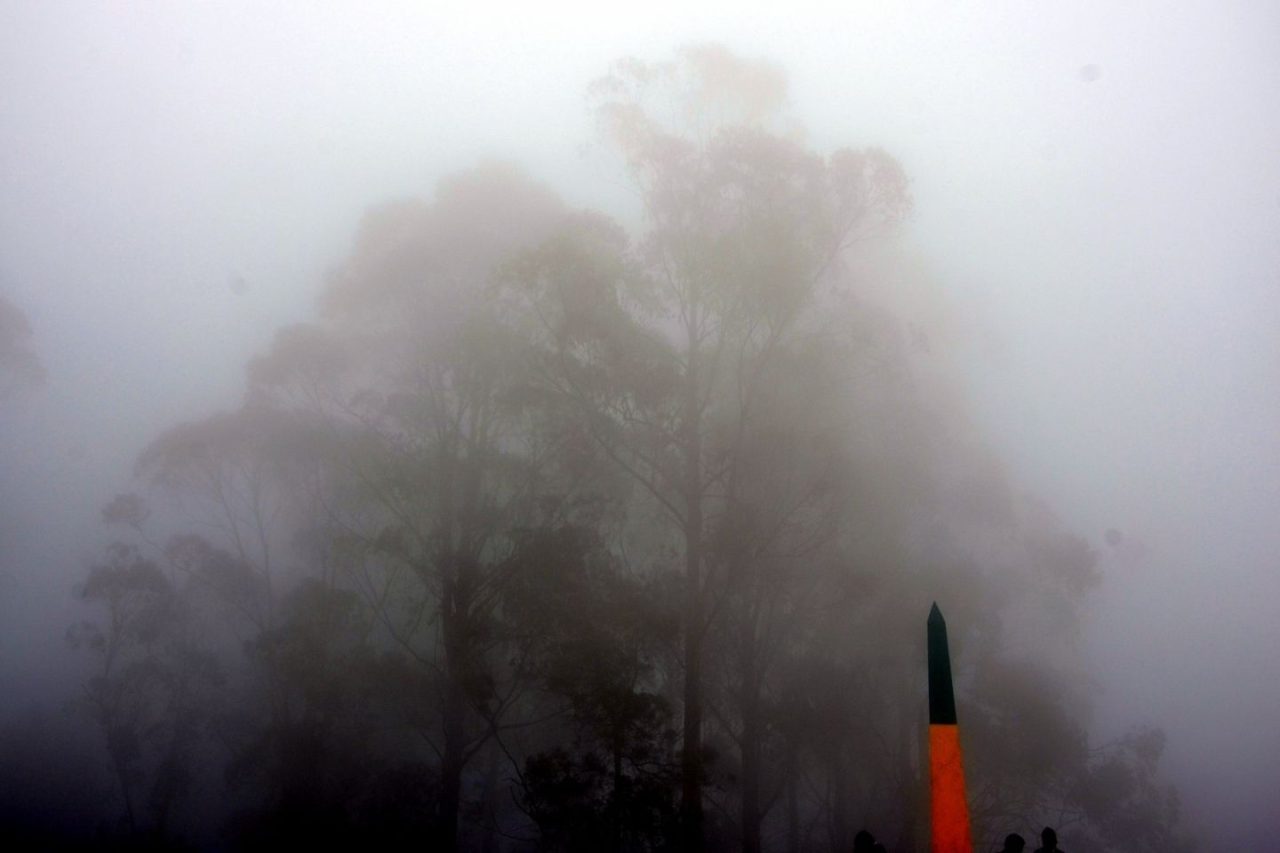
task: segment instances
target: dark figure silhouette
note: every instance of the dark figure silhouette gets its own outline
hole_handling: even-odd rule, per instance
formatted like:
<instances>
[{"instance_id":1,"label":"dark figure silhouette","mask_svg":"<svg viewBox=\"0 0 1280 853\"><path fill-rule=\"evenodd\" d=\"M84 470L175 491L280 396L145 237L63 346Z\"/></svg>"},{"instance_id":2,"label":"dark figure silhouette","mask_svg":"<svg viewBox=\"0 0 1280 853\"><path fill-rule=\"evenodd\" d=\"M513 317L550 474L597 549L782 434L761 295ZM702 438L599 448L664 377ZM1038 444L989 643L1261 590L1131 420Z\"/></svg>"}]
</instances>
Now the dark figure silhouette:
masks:
<instances>
[{"instance_id":1,"label":"dark figure silhouette","mask_svg":"<svg viewBox=\"0 0 1280 853\"><path fill-rule=\"evenodd\" d=\"M881 842L876 842L872 849L873 853L888 853L885 847Z\"/></svg>"},{"instance_id":2,"label":"dark figure silhouette","mask_svg":"<svg viewBox=\"0 0 1280 853\"><path fill-rule=\"evenodd\" d=\"M1037 849L1036 853L1066 853L1057 844L1057 839L1056 832L1050 827L1045 827L1041 832L1042 846Z\"/></svg>"},{"instance_id":3,"label":"dark figure silhouette","mask_svg":"<svg viewBox=\"0 0 1280 853\"><path fill-rule=\"evenodd\" d=\"M853 853L874 853L875 840L873 835L868 831L864 829L857 833L854 840Z\"/></svg>"},{"instance_id":4,"label":"dark figure silhouette","mask_svg":"<svg viewBox=\"0 0 1280 853\"><path fill-rule=\"evenodd\" d=\"M1016 833L1010 833L1004 840L1004 846L999 853L1023 853L1026 843L1024 838L1020 835Z\"/></svg>"}]
</instances>

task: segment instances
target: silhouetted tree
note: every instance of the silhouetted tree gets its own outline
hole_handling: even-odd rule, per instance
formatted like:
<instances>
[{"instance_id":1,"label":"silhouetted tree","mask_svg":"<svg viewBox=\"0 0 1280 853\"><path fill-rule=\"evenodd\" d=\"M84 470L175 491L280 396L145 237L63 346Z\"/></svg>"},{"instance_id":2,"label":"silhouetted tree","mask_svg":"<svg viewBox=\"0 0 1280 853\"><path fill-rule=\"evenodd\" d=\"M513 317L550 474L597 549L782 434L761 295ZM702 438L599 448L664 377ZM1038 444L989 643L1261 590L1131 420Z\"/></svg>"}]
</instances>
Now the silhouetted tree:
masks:
<instances>
[{"instance_id":1,"label":"silhouetted tree","mask_svg":"<svg viewBox=\"0 0 1280 853\"><path fill-rule=\"evenodd\" d=\"M674 64L621 63L594 88L605 136L620 149L644 202L645 230L634 249L614 227L589 217L524 260L515 274L542 325L543 353L539 362L548 386L578 406L597 447L648 492L678 537L683 572L682 811L687 849L702 845L704 646L728 567L709 562L712 531L728 525L748 425L772 366L801 338L817 291L836 276L839 257L853 239L898 220L909 205L901 170L881 151L840 151L825 160L767 128L782 103L786 85L777 69L741 60L716 47L682 51ZM653 110L655 104L673 108L674 115Z\"/></svg>"},{"instance_id":2,"label":"silhouetted tree","mask_svg":"<svg viewBox=\"0 0 1280 853\"><path fill-rule=\"evenodd\" d=\"M108 547L105 561L91 569L78 595L85 601L103 609L102 621L81 621L67 632L72 647L86 649L98 659L98 671L87 683L81 703L102 732L111 769L123 803L123 825L130 837L165 840L174 810L191 791L195 772L193 758L214 706L211 699L223 685L222 671L213 655L203 647L190 621L190 603L174 580L130 545L118 542Z\"/></svg>"},{"instance_id":3,"label":"silhouetted tree","mask_svg":"<svg viewBox=\"0 0 1280 853\"><path fill-rule=\"evenodd\" d=\"M651 582L628 576L591 530L565 529L537 532L523 539L515 553L506 607L511 627L538 643L536 671L542 692L566 709L554 729L553 747L528 756L521 775L521 805L540 830L540 850L673 850L676 840L676 797L678 775L670 708L653 667L658 652L674 639L677 620L667 596Z\"/></svg>"},{"instance_id":4,"label":"silhouetted tree","mask_svg":"<svg viewBox=\"0 0 1280 853\"><path fill-rule=\"evenodd\" d=\"M6 297L0 294L0 399L21 387L43 382L46 375L45 370L35 352L30 345L32 330L24 313Z\"/></svg>"},{"instance_id":5,"label":"silhouetted tree","mask_svg":"<svg viewBox=\"0 0 1280 853\"><path fill-rule=\"evenodd\" d=\"M438 721L420 730L440 762L440 793L436 802L439 849L456 849L465 769L486 745L519 696L523 663L505 658L497 611L515 530L553 521L564 512L564 487L552 472L554 448L536 427L537 412L519 392L526 367L491 302L490 275L510 251L537 240L559 213L559 203L550 193L508 169L492 167L442 183L435 205L404 203L381 209L367 219L353 254L333 277L324 295L326 321L320 328L290 330L251 370L257 394L310 420L323 438L328 477L324 500L330 532L342 546L349 574L386 636L423 669L439 701L416 711L416 719Z\"/></svg>"}]
</instances>

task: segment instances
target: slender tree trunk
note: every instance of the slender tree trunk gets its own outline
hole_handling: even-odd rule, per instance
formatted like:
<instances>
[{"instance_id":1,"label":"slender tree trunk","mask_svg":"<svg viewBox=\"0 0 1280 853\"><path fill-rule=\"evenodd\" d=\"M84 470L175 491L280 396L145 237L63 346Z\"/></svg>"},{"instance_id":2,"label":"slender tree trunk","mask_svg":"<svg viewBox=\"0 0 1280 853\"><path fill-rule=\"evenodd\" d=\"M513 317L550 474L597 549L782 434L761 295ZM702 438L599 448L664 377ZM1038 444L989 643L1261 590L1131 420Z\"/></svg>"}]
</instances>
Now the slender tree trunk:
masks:
<instances>
[{"instance_id":1,"label":"slender tree trunk","mask_svg":"<svg viewBox=\"0 0 1280 853\"><path fill-rule=\"evenodd\" d=\"M502 845L498 833L498 823L502 805L499 783L500 773L500 751L491 745L487 750L489 759L486 771L484 802L486 825L481 847L482 853L499 853Z\"/></svg>"},{"instance_id":2,"label":"slender tree trunk","mask_svg":"<svg viewBox=\"0 0 1280 853\"><path fill-rule=\"evenodd\" d=\"M112 734L108 728L108 736L109 752L111 756L113 769L120 787L125 806L125 812L131 836L136 835L138 831L131 788L128 779L127 771L123 759L117 746L111 742Z\"/></svg>"},{"instance_id":3,"label":"slender tree trunk","mask_svg":"<svg viewBox=\"0 0 1280 853\"><path fill-rule=\"evenodd\" d=\"M754 633L749 622L743 630L742 644L743 664L744 668L741 700L742 706L743 729L741 738L742 786L741 819L742 845L743 853L760 853L761 843L760 778L761 774L763 729L760 710L760 690L754 645Z\"/></svg>"},{"instance_id":4,"label":"slender tree trunk","mask_svg":"<svg viewBox=\"0 0 1280 853\"><path fill-rule=\"evenodd\" d=\"M830 787L832 799L832 832L834 849L840 850L847 849L851 842L851 830L849 826L847 776L841 747L833 745L830 757Z\"/></svg>"},{"instance_id":5,"label":"slender tree trunk","mask_svg":"<svg viewBox=\"0 0 1280 853\"><path fill-rule=\"evenodd\" d=\"M703 845L702 768L702 640L700 624L703 618L697 588L690 590L687 610L689 626L686 630L685 649L685 679L683 695L684 708L683 731L681 820L682 824L683 849L687 851L701 850ZM694 558L688 562L694 565Z\"/></svg>"},{"instance_id":6,"label":"slender tree trunk","mask_svg":"<svg viewBox=\"0 0 1280 853\"><path fill-rule=\"evenodd\" d=\"M450 435L451 440L438 450L440 475L437 483L438 497L441 517L436 531L438 567L441 571L441 594L440 603L442 668L445 678L442 714L442 747L440 791L437 804L435 849L451 853L458 850L458 821L465 750L465 726L466 698L463 685L465 658L464 653L465 603L462 599L463 589L462 566L458 551L459 529L457 514L459 500L456 452L458 436Z\"/></svg>"},{"instance_id":7,"label":"slender tree trunk","mask_svg":"<svg viewBox=\"0 0 1280 853\"><path fill-rule=\"evenodd\" d=\"M760 810L761 734L758 716L758 709L750 709L744 719L742 754L742 818L741 825L744 853L759 853L761 846L760 834L762 818Z\"/></svg>"},{"instance_id":8,"label":"slender tree trunk","mask_svg":"<svg viewBox=\"0 0 1280 853\"><path fill-rule=\"evenodd\" d=\"M458 849L458 818L460 807L465 745L465 696L462 684L464 660L462 653L462 615L459 609L457 582L455 578L445 582L442 612L442 635L445 657L444 668L446 680L443 714L443 753L441 771L441 788L438 806L437 849L451 853Z\"/></svg>"},{"instance_id":9,"label":"slender tree trunk","mask_svg":"<svg viewBox=\"0 0 1280 853\"><path fill-rule=\"evenodd\" d=\"M463 767L461 739L459 735L461 715L458 711L458 702L447 699L445 711L445 744L441 773L441 790L438 808L438 850L451 852L457 850L457 834L461 792L461 779ZM448 692L453 693L457 690L451 685Z\"/></svg>"},{"instance_id":10,"label":"slender tree trunk","mask_svg":"<svg viewBox=\"0 0 1280 853\"><path fill-rule=\"evenodd\" d=\"M685 497L686 515L684 528L686 557L685 600L685 674L683 696L684 709L682 739L683 747L681 773L682 780L681 805L682 848L687 851L700 851L703 847L703 815L702 792L703 777L702 734L702 644L704 625L702 598L702 549L703 527L701 440L699 400L699 365L696 312L688 324L688 360L684 391Z\"/></svg>"},{"instance_id":11,"label":"slender tree trunk","mask_svg":"<svg viewBox=\"0 0 1280 853\"><path fill-rule=\"evenodd\" d=\"M787 846L788 853L801 853L801 840L799 802L799 770L797 756L797 744L791 739L788 743L788 751L786 777Z\"/></svg>"},{"instance_id":12,"label":"slender tree trunk","mask_svg":"<svg viewBox=\"0 0 1280 853\"><path fill-rule=\"evenodd\" d=\"M610 800L611 824L611 845L610 850L615 852L623 850L623 824L626 817L624 813L625 780L624 775L624 734L618 730L613 740L612 757L613 773L612 788Z\"/></svg>"},{"instance_id":13,"label":"slender tree trunk","mask_svg":"<svg viewBox=\"0 0 1280 853\"><path fill-rule=\"evenodd\" d=\"M125 807L125 813L131 837L135 836L138 830L130 783L122 746L119 741L119 729L115 722L114 706L106 697L110 695L112 674L117 639L122 633L122 621L113 599L111 613L112 625L111 632L112 640L106 655L100 685L93 689L98 719L105 736L107 749L113 771L120 788Z\"/></svg>"}]
</instances>

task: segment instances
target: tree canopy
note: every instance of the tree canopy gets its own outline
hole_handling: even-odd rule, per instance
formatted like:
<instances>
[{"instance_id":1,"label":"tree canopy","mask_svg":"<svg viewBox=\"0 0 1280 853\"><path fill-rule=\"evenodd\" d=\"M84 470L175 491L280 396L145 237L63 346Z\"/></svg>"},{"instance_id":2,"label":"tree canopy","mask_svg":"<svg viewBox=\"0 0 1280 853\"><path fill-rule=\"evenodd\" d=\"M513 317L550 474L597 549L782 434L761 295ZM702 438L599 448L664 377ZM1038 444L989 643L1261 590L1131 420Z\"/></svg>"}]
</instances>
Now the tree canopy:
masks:
<instances>
[{"instance_id":1,"label":"tree canopy","mask_svg":"<svg viewBox=\"0 0 1280 853\"><path fill-rule=\"evenodd\" d=\"M630 230L599 211L572 210L554 191L507 165L487 165L442 180L433 198L393 201L367 213L350 250L319 289L314 319L279 331L269 349L250 362L244 406L158 435L137 463L149 496L120 495L103 513L121 536L80 592L98 615L68 635L99 662L84 699L114 770L122 817L114 832L163 844L211 830L243 849L309 841L442 850L847 850L863 825L904 850L925 850L924 618L935 599L949 614L978 839L1053 822L1077 847L1178 850L1177 799L1156 772L1163 736L1143 729L1116 743L1093 742L1074 642L1080 610L1099 578L1093 549L1009 481L945 375L942 348L921 346L920 322L863 280L894 261L894 237L913 209L908 179L895 159L876 147L815 152L787 111L785 74L715 46L692 46L665 63L619 62L589 93L602 136L637 189L644 217ZM154 501L180 503L185 523L149 512Z\"/></svg>"}]
</instances>

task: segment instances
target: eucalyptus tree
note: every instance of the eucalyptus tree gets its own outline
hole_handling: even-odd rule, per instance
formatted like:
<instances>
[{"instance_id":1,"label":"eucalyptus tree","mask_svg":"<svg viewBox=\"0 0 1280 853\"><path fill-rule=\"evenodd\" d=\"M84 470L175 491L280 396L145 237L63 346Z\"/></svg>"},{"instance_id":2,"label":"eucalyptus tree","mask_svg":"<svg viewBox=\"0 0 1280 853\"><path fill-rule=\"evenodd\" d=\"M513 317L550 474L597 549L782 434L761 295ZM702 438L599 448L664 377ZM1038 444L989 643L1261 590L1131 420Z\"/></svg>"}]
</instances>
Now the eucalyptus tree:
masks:
<instances>
[{"instance_id":1,"label":"eucalyptus tree","mask_svg":"<svg viewBox=\"0 0 1280 853\"><path fill-rule=\"evenodd\" d=\"M817 155L780 128L786 83L776 68L739 59L718 47L683 50L671 64L620 63L592 89L604 137L620 152L643 202L643 227L635 241L598 219L585 218L518 264L514 274L542 327L540 369L547 387L579 409L596 448L628 475L660 510L675 538L683 578L681 811L687 849L702 845L704 769L705 647L719 599L737 566L712 552L714 532L742 522L734 514L752 429L779 361L813 335L822 292L838 283L844 255L861 240L897 223L910 207L905 177L894 160L876 149Z\"/></svg>"},{"instance_id":2,"label":"eucalyptus tree","mask_svg":"<svg viewBox=\"0 0 1280 853\"><path fill-rule=\"evenodd\" d=\"M491 287L495 270L510 253L538 241L563 213L556 196L510 169L494 165L443 181L433 202L405 201L386 205L367 216L350 256L334 271L323 293L320 322L283 331L271 351L250 366L254 399L309 426L328 472L317 491L326 531L352 584L375 616L381 637L401 651L418 698L405 712L438 763L440 782L435 805L438 849L457 848L465 768L500 730L520 696L528 657L507 643L499 618L512 555L522 530L567 522L573 475L560 465L559 436L537 426L543 410L528 394L522 352L508 331Z\"/></svg>"},{"instance_id":3,"label":"eucalyptus tree","mask_svg":"<svg viewBox=\"0 0 1280 853\"><path fill-rule=\"evenodd\" d=\"M110 770L122 801L121 829L136 843L145 839L162 844L172 840L174 816L199 792L199 754L225 681L224 671L192 617L195 606L188 579L169 572L128 542L116 541L108 546L103 559L91 567L76 594L96 611L94 617L75 623L66 634L71 647L87 651L97 663L77 702L101 732ZM141 503L122 496L107 506L103 517L110 523L135 524L146 510Z\"/></svg>"}]
</instances>

